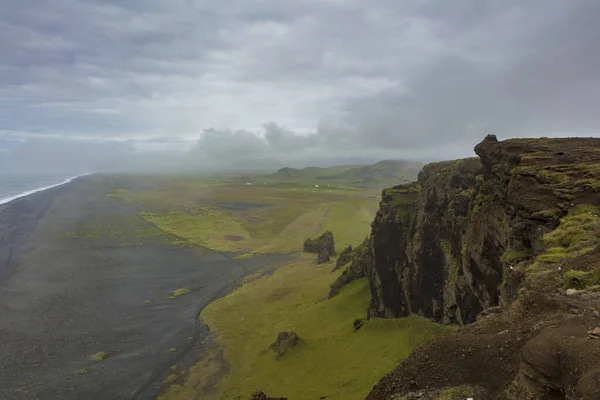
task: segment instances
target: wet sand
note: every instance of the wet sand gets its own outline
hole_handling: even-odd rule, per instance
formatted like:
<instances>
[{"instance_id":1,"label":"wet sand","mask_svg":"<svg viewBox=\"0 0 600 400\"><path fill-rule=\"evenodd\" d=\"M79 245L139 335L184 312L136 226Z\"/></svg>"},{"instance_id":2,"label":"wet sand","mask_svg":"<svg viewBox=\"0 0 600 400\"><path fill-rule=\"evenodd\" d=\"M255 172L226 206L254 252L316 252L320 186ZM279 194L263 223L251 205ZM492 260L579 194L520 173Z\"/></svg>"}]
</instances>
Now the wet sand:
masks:
<instances>
[{"instance_id":1,"label":"wet sand","mask_svg":"<svg viewBox=\"0 0 600 400\"><path fill-rule=\"evenodd\" d=\"M91 176L77 179L71 183L26 197L0 207L0 399L153 399L170 367L184 360L193 361L209 331L197 318L200 311L211 301L225 294L241 277L284 260L281 256L266 256L241 261L233 260L232 256L200 248L188 248L174 243L173 238L163 234L140 218L134 206L117 201L105 195L115 189L115 180L107 176ZM110 226L110 232L100 236L89 233L90 226ZM187 288L191 293L169 300L169 295L178 288ZM109 353L103 361L93 362L88 357L98 352Z\"/></svg>"}]
</instances>

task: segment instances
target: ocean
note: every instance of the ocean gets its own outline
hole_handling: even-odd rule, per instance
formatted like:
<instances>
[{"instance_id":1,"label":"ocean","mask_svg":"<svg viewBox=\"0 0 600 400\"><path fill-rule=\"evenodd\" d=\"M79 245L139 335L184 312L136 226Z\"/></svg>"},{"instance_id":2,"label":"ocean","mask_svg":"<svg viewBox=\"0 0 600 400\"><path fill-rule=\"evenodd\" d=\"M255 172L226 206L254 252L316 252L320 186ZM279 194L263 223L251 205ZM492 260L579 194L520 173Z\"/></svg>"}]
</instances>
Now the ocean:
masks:
<instances>
[{"instance_id":1,"label":"ocean","mask_svg":"<svg viewBox=\"0 0 600 400\"><path fill-rule=\"evenodd\" d=\"M4 204L16 199L22 197L44 190L70 182L73 179L81 175L51 174L25 174L21 175L9 174L0 174L0 204Z\"/></svg>"}]
</instances>

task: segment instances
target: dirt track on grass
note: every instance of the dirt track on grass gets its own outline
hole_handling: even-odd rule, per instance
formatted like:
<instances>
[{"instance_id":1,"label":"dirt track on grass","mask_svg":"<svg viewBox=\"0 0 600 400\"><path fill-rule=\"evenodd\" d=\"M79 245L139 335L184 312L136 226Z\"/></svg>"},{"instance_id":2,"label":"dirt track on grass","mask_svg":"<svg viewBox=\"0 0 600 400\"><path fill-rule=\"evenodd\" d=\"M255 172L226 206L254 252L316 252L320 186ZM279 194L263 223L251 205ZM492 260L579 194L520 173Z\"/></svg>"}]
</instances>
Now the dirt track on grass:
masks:
<instances>
[{"instance_id":1,"label":"dirt track on grass","mask_svg":"<svg viewBox=\"0 0 600 400\"><path fill-rule=\"evenodd\" d=\"M200 248L185 248L141 219L133 207L105 196L115 188L109 176L92 176L0 206L0 382L0 399L148 399L154 397L171 365L194 360L208 334L207 328L197 320L198 314L209 302L222 295L242 277L284 260L281 256L265 256L239 261L228 255ZM188 294L172 299L168 296L178 288L190 289ZM89 356L105 351L108 357L98 362L90 361Z\"/></svg>"}]
</instances>

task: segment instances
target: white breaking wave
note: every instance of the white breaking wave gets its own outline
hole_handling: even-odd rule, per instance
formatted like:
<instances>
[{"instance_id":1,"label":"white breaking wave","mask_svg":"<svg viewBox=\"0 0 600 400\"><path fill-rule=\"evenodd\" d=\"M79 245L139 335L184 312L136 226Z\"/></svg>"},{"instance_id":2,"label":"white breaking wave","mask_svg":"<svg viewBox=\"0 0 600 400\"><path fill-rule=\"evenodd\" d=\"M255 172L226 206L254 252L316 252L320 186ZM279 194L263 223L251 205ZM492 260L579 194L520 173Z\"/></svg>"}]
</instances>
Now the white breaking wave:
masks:
<instances>
[{"instance_id":1,"label":"white breaking wave","mask_svg":"<svg viewBox=\"0 0 600 400\"><path fill-rule=\"evenodd\" d=\"M56 187L66 184L77 178L89 175L91 175L94 172L83 174L74 176L56 184L50 185L35 189L23 192L19 194L9 197L0 200L0 205L8 203L15 200L32 194L50 189Z\"/></svg>"}]
</instances>

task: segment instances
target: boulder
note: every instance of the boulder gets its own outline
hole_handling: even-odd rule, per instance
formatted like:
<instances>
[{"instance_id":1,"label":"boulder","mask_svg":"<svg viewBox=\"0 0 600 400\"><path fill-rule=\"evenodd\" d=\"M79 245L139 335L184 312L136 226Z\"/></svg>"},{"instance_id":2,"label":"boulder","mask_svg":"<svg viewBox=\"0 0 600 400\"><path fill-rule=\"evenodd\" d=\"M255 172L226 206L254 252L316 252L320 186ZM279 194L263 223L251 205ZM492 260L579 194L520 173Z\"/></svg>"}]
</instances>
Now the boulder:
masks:
<instances>
[{"instance_id":1,"label":"boulder","mask_svg":"<svg viewBox=\"0 0 600 400\"><path fill-rule=\"evenodd\" d=\"M360 329L363 325L363 319L358 318L353 321L353 330L356 331Z\"/></svg>"},{"instance_id":2,"label":"boulder","mask_svg":"<svg viewBox=\"0 0 600 400\"><path fill-rule=\"evenodd\" d=\"M258 391L253 394L252 395L249 400L287 400L287 398L285 397L269 397L265 392L261 390L262 391Z\"/></svg>"},{"instance_id":3,"label":"boulder","mask_svg":"<svg viewBox=\"0 0 600 400\"><path fill-rule=\"evenodd\" d=\"M305 240L304 244L303 251L309 253L314 253L319 254L323 252L331 256L335 255L335 251L334 238L332 232L327 231L317 238L313 239L309 238Z\"/></svg>"},{"instance_id":4,"label":"boulder","mask_svg":"<svg viewBox=\"0 0 600 400\"><path fill-rule=\"evenodd\" d=\"M317 264L329 263L330 261L330 256L327 252L323 251L319 253L319 254L316 261Z\"/></svg>"},{"instance_id":5,"label":"boulder","mask_svg":"<svg viewBox=\"0 0 600 400\"><path fill-rule=\"evenodd\" d=\"M270 349L277 353L276 359L278 360L284 355L287 350L296 346L299 342L299 338L295 332L291 331L292 332L279 332L276 341L270 345Z\"/></svg>"}]
</instances>

